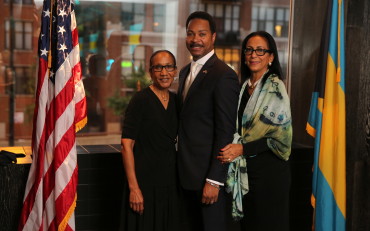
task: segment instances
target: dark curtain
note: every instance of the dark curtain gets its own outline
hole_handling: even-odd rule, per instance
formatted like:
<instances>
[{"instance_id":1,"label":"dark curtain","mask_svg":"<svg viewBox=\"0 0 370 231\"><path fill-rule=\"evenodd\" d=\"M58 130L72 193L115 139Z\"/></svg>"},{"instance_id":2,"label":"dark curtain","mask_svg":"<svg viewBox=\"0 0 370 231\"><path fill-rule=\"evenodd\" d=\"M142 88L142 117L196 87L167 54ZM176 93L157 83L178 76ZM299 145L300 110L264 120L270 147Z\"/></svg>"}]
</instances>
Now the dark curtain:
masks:
<instances>
[{"instance_id":1,"label":"dark curtain","mask_svg":"<svg viewBox=\"0 0 370 231\"><path fill-rule=\"evenodd\" d=\"M369 0L347 0L346 5L347 18L346 31L346 85L347 135L347 231L364 231L370 230L370 151L370 50L370 4Z\"/></svg>"}]
</instances>

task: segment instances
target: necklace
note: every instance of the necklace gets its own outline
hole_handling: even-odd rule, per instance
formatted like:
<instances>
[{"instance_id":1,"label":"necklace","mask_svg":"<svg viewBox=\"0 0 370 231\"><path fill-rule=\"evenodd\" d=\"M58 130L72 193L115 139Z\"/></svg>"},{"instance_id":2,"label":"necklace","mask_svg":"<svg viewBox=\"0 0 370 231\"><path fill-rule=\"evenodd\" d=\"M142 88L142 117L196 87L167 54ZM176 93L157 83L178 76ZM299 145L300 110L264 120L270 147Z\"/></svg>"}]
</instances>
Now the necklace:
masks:
<instances>
[{"instance_id":1,"label":"necklace","mask_svg":"<svg viewBox=\"0 0 370 231\"><path fill-rule=\"evenodd\" d=\"M248 88L250 89L254 89L255 87L255 85L249 85L248 83Z\"/></svg>"},{"instance_id":2,"label":"necklace","mask_svg":"<svg viewBox=\"0 0 370 231\"><path fill-rule=\"evenodd\" d=\"M161 100L165 101L166 102L168 100L166 96L165 97L166 93L162 93L162 95L160 91L159 93L153 85L151 85L151 88L154 92L160 99Z\"/></svg>"},{"instance_id":3,"label":"necklace","mask_svg":"<svg viewBox=\"0 0 370 231\"><path fill-rule=\"evenodd\" d=\"M252 90L253 89L254 89L264 76L269 70L268 68L263 75L259 78L252 84L251 79L251 75L247 82L247 84L248 88Z\"/></svg>"},{"instance_id":4,"label":"necklace","mask_svg":"<svg viewBox=\"0 0 370 231\"><path fill-rule=\"evenodd\" d=\"M162 95L163 96L161 96L163 101L167 101L167 98L166 97Z\"/></svg>"},{"instance_id":5,"label":"necklace","mask_svg":"<svg viewBox=\"0 0 370 231\"><path fill-rule=\"evenodd\" d=\"M247 84L249 89L254 89L260 81L261 79L260 77L260 79L256 81L252 84L251 80L249 79L248 78L248 83Z\"/></svg>"}]
</instances>

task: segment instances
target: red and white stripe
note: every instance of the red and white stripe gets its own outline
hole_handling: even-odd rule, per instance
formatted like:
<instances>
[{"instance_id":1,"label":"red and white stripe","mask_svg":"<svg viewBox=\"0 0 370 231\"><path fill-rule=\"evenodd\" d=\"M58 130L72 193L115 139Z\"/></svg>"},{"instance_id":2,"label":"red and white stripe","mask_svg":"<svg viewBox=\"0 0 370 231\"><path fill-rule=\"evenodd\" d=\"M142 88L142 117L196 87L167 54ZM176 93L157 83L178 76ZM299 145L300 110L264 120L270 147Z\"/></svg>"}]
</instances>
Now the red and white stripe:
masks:
<instances>
[{"instance_id":1,"label":"red and white stripe","mask_svg":"<svg viewBox=\"0 0 370 231\"><path fill-rule=\"evenodd\" d=\"M19 230L75 230L74 213L78 177L77 156L75 138L75 133L78 129L83 127L87 120L86 115L86 101L85 94L81 77L81 67L79 53L78 36L74 11L71 13L72 21L72 34L73 48L66 58L64 62L56 72L55 83L52 83L49 77L48 63L44 59L40 58L39 65L38 80L36 96L36 104L34 116L34 127L32 143L33 157L33 162L31 167L25 192L24 203L19 225Z\"/></svg>"}]
</instances>

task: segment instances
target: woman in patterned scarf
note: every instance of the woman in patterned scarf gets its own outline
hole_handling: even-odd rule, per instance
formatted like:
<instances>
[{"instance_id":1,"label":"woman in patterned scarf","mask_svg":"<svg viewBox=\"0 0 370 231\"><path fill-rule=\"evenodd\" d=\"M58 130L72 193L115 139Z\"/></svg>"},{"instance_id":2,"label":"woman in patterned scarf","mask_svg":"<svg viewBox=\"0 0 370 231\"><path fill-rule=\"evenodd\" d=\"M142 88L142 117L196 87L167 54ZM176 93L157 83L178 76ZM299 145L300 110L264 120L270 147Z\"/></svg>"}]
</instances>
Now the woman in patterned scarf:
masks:
<instances>
[{"instance_id":1,"label":"woman in patterned scarf","mask_svg":"<svg viewBox=\"0 0 370 231\"><path fill-rule=\"evenodd\" d=\"M239 98L237 123L233 143L226 146L222 149L218 158L222 163L230 163L226 186L228 191L232 193L233 201L233 208L232 215L235 220L241 220L243 230L276 231L280 230L285 231L289 230L289 204L290 178L290 169L288 160L291 152L292 134L290 103L282 78L283 77L280 65L275 41L269 33L262 31L250 33L242 42L241 65L241 78L243 83Z\"/></svg>"}]
</instances>

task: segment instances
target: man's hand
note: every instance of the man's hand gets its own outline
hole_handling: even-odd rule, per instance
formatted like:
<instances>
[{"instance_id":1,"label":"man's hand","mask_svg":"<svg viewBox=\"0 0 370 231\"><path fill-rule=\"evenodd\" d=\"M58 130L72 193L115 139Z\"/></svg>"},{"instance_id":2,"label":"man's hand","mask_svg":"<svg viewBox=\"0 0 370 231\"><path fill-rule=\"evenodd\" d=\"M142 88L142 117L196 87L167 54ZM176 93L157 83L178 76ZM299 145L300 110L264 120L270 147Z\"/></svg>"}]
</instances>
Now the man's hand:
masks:
<instances>
[{"instance_id":1,"label":"man's hand","mask_svg":"<svg viewBox=\"0 0 370 231\"><path fill-rule=\"evenodd\" d=\"M203 189L202 199L202 203L207 204L212 204L216 202L217 202L218 199L219 189L213 186L206 182Z\"/></svg>"}]
</instances>

